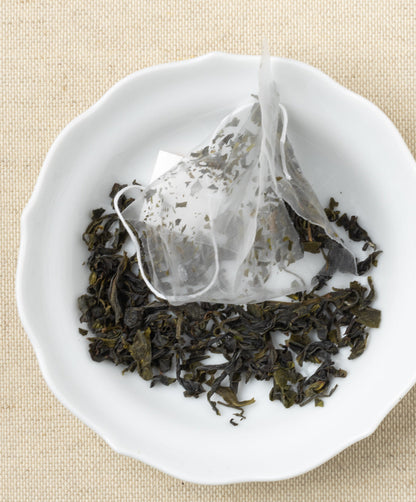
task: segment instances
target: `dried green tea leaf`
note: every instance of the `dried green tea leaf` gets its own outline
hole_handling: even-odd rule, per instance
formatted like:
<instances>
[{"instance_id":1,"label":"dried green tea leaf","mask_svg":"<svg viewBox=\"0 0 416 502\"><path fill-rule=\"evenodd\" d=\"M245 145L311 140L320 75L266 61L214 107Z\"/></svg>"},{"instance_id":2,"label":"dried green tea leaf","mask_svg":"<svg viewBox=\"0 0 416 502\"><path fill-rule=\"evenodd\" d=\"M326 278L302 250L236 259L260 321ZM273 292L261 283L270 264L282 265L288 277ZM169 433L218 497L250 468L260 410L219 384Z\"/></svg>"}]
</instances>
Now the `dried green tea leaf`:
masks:
<instances>
[{"instance_id":1,"label":"dried green tea leaf","mask_svg":"<svg viewBox=\"0 0 416 502\"><path fill-rule=\"evenodd\" d=\"M350 310L356 317L357 322L366 326L370 328L378 328L380 324L381 320L381 311L377 309L371 307L367 307L363 308L358 307Z\"/></svg>"},{"instance_id":2,"label":"dried green tea leaf","mask_svg":"<svg viewBox=\"0 0 416 502\"><path fill-rule=\"evenodd\" d=\"M142 378L146 380L151 380L153 377L153 373L151 368L152 356L152 350L150 338L151 330L152 329L148 328L145 331L137 330L132 343L128 345L128 349L137 366L137 370Z\"/></svg>"},{"instance_id":3,"label":"dried green tea leaf","mask_svg":"<svg viewBox=\"0 0 416 502\"><path fill-rule=\"evenodd\" d=\"M230 387L219 386L216 390L216 394L220 395L223 398L227 405L236 408L240 408L254 403L255 399L253 398L249 400L239 401L236 395Z\"/></svg>"}]
</instances>

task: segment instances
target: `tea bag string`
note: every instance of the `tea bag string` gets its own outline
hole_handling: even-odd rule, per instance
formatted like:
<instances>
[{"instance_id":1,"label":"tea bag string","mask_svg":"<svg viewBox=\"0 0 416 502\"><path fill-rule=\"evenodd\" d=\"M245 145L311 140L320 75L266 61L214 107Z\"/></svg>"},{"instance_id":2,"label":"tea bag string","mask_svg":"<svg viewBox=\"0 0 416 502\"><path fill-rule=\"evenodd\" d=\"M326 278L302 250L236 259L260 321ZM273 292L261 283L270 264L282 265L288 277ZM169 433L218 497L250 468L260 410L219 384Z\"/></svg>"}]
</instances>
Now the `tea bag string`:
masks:
<instances>
[{"instance_id":1,"label":"tea bag string","mask_svg":"<svg viewBox=\"0 0 416 502\"><path fill-rule=\"evenodd\" d=\"M123 215L118 204L120 197L127 191L132 188L139 189L143 192L145 188L137 183L133 185L129 185L119 191L114 198L114 207L117 215L135 245L139 270L142 278L149 289L156 297L164 300L168 300L158 289L154 287L150 280L146 276L143 265L141 249L139 242ZM185 297L176 297L176 300L185 300L187 301L195 299L209 291L217 280L220 268L218 246L215 237L215 233L211 232L214 252L215 266L215 271L213 277L210 282L206 287L195 293L190 294Z\"/></svg>"},{"instance_id":2,"label":"tea bag string","mask_svg":"<svg viewBox=\"0 0 416 502\"><path fill-rule=\"evenodd\" d=\"M278 105L282 113L283 122L282 127L282 131L280 139L280 153L282 165L283 172L287 180L290 181L292 178L287 169L286 158L285 146L287 133L288 117L286 108L281 104Z\"/></svg>"},{"instance_id":3,"label":"tea bag string","mask_svg":"<svg viewBox=\"0 0 416 502\"><path fill-rule=\"evenodd\" d=\"M282 114L282 131L280 137L279 144L279 148L282 167L283 173L287 181L291 181L292 177L289 172L287 168L285 147L287 136L288 115L286 109L283 105L279 103L279 107ZM274 168L274 164L268 163L269 174L271 179L273 183L276 193L280 195L280 190L277 181L275 177Z\"/></svg>"}]
</instances>

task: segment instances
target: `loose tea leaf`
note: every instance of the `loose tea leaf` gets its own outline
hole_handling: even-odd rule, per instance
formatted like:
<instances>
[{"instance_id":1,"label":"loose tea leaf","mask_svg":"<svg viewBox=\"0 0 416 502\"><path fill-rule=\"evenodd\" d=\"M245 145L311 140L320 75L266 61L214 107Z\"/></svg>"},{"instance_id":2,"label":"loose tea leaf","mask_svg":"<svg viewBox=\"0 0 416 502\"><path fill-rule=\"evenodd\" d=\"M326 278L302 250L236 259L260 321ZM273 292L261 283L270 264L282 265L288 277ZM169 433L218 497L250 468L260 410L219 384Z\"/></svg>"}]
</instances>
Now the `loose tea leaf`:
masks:
<instances>
[{"instance_id":1,"label":"loose tea leaf","mask_svg":"<svg viewBox=\"0 0 416 502\"><path fill-rule=\"evenodd\" d=\"M360 356L366 348L369 329L380 326L381 312L371 306L376 293L370 276L367 287L353 280L346 288L333 290L321 295L317 291L329 281L333 272L324 265L316 280L316 286L312 291L293 294L285 301L269 301L245 306L207 303L192 303L174 306L154 298L138 273L136 258L123 251L127 235L115 214L97 208L92 212L91 221L83 235L90 254L87 263L90 273L89 285L85 294L79 297L80 322L87 324L90 335L88 339L91 358L96 362L107 361L123 366L123 371L136 372L153 386L157 384L170 385L176 382L182 387L186 397L205 395L214 411L220 415L219 405L234 408L240 421L245 418L244 408L253 403L255 399L239 400L239 388L253 379L267 381L271 387L269 396L272 401L280 401L286 408L296 404L302 406L312 401L319 407L324 405L323 399L334 393L333 379L346 377L346 372L334 365L333 356L348 347L350 360ZM288 211L305 252L334 253L339 251L322 229L304 220L288 207ZM374 266L379 253L364 229L358 225L356 217L340 216L336 203L332 198L326 211L328 218L348 230L351 239L362 241L373 250L366 260L357 263L359 272L364 273ZM301 371L305 361L319 366L308 378ZM218 353L224 361L210 364L210 357ZM132 200L124 197L119 201L124 209ZM116 184L109 195L113 198L121 186ZM233 417L229 423L239 425ZM87 330L79 329L83 336Z\"/></svg>"},{"instance_id":2,"label":"loose tea leaf","mask_svg":"<svg viewBox=\"0 0 416 502\"><path fill-rule=\"evenodd\" d=\"M151 367L152 355L152 350L150 336L151 331L148 327L145 331L137 330L133 340L133 344L127 344L128 349L137 366L137 369L141 377L145 380L151 380L153 376Z\"/></svg>"}]
</instances>

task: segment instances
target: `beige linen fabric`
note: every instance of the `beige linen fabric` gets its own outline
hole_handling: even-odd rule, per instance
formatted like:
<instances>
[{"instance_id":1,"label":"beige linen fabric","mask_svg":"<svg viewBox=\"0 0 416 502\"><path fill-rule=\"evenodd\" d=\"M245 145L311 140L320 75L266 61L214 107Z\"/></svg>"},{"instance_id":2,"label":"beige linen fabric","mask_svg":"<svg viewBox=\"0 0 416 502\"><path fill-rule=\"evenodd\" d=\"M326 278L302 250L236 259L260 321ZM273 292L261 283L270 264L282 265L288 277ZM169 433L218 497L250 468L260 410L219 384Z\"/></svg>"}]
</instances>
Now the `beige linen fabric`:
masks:
<instances>
[{"instance_id":1,"label":"beige linen fabric","mask_svg":"<svg viewBox=\"0 0 416 502\"><path fill-rule=\"evenodd\" d=\"M393 120L414 155L416 151L416 35L416 3L412 0L153 0L64 0L0 0L1 43L1 233L0 306L1 312L0 367L0 500L14 502L27 501L233 501L411 501L416 500L416 389L412 390L388 416L372 436L349 448L316 470L294 479L271 483L252 483L224 486L199 486L177 480L137 461L118 455L99 437L64 408L52 394L43 380L31 345L19 322L14 296L14 277L18 252L20 215L32 192L44 158L55 137L68 122L92 105L101 95L121 78L136 70L160 63L185 59L216 50L245 54L259 54L263 38L268 37L272 55L290 57L314 65L345 86L373 101Z\"/></svg>"}]
</instances>

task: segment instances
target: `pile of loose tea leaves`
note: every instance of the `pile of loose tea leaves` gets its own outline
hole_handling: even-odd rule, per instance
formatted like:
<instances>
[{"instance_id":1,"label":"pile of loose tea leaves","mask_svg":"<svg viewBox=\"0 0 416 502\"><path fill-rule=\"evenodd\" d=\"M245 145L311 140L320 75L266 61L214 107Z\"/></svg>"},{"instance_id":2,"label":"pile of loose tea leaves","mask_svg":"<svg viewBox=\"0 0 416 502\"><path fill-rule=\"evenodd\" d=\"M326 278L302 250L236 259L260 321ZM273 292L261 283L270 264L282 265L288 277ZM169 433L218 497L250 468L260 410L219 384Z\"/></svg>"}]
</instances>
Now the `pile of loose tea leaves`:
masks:
<instances>
[{"instance_id":1,"label":"pile of loose tea leaves","mask_svg":"<svg viewBox=\"0 0 416 502\"><path fill-rule=\"evenodd\" d=\"M88 330L80 329L82 335L89 335L89 352L94 362L110 361L127 371L136 372L151 385L169 385L176 382L183 387L184 395L195 397L205 394L213 410L219 415L219 405L235 408L240 419L244 418L244 408L255 400L239 400L239 388L253 378L266 381L270 387L269 399L280 401L286 407L314 402L316 406L323 406L323 398L330 396L335 389L332 379L346 376L346 371L336 367L332 357L343 348L349 350L349 359L359 357L365 349L370 328L379 327L381 312L371 306L375 296L373 284L370 276L366 287L354 280L347 288L333 290L322 295L318 292L334 274L328 267L328 255L337 253L337 246L322 229L305 221L288 207L305 252L322 253L326 264L316 277L313 291L293 294L285 301L269 301L245 306L204 303L189 303L178 307L153 297L138 272L136 256L126 254L127 233L114 212L109 213L102 209L93 209L90 223L82 236L90 254L87 263L90 273L88 290L78 300L82 323L87 323ZM371 251L366 259L357 263L358 274L363 275L377 264L378 251L365 230L359 225L355 216L351 218L337 210L338 204L332 198L326 211L328 219L346 230L351 241L363 242L363 249ZM317 369L308 377L301 372L304 362L315 363ZM212 354L221 354L224 362L217 364L209 363ZM122 210L133 201L124 197L119 202ZM112 199L123 186L115 184L110 194ZM237 425L236 419L231 419L232 425Z\"/></svg>"}]
</instances>

